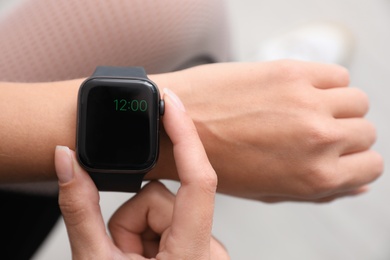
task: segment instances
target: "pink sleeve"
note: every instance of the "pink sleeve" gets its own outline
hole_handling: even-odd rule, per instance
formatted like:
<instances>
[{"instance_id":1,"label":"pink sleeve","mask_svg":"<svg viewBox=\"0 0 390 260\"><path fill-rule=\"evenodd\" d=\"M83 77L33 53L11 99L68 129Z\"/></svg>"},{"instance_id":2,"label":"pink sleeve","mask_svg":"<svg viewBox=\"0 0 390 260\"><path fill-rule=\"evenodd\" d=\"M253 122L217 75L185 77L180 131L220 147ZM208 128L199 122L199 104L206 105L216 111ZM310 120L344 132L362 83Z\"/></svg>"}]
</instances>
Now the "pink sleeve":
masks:
<instances>
[{"instance_id":1,"label":"pink sleeve","mask_svg":"<svg viewBox=\"0 0 390 260\"><path fill-rule=\"evenodd\" d=\"M85 77L91 74L97 65L138 66L144 66L149 74L171 71L200 63L227 61L229 57L229 39L225 6L224 0L166 0L162 1L144 0L101 1L91 0L19 0L20 2L2 14L0 18L0 80L5 81L33 82L62 80Z\"/></svg>"}]
</instances>

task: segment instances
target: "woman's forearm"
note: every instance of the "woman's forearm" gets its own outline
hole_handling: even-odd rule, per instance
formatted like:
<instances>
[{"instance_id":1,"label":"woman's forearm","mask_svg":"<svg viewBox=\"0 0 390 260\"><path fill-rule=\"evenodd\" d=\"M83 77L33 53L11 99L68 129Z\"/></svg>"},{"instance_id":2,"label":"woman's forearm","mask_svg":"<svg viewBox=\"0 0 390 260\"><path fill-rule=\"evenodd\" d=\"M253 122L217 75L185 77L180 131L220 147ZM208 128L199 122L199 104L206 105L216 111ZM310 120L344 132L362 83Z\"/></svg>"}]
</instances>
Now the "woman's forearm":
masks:
<instances>
[{"instance_id":1,"label":"woman's forearm","mask_svg":"<svg viewBox=\"0 0 390 260\"><path fill-rule=\"evenodd\" d=\"M75 130L76 121L75 117L76 113L76 103L78 87L82 80L72 80L72 81L41 83L0 83L0 136L1 140L0 147L0 182L17 182L55 179L53 150L57 144L67 145L74 148Z\"/></svg>"}]
</instances>

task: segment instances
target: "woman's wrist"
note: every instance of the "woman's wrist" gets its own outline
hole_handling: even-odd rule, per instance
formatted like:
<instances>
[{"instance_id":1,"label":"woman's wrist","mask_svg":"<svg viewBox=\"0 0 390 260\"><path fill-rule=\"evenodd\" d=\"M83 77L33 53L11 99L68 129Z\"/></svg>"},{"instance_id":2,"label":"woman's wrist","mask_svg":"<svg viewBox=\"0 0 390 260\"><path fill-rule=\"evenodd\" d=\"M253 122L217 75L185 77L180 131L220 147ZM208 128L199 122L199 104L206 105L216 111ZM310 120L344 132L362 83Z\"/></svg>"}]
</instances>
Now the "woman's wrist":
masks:
<instances>
[{"instance_id":1,"label":"woman's wrist","mask_svg":"<svg viewBox=\"0 0 390 260\"><path fill-rule=\"evenodd\" d=\"M77 102L77 90L83 79L59 82L41 83L0 83L0 122L7 122L1 124L0 130L0 134L3 138L0 147L0 182L22 182L55 179L54 162L54 149L57 144L62 144L74 148L75 144L75 133Z\"/></svg>"}]
</instances>

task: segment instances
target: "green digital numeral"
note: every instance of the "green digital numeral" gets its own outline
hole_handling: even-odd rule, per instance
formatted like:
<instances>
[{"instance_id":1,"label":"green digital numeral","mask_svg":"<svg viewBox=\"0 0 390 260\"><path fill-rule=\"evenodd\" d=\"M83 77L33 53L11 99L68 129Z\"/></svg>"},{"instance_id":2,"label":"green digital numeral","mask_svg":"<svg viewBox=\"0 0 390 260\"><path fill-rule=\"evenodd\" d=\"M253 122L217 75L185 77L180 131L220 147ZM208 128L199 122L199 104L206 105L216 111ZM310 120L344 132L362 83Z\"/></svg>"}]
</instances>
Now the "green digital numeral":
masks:
<instances>
[{"instance_id":1,"label":"green digital numeral","mask_svg":"<svg viewBox=\"0 0 390 260\"><path fill-rule=\"evenodd\" d=\"M144 112L147 110L148 106L146 100L134 100L128 101L124 99L119 99L121 100L116 99L114 100L115 106L115 110L118 111L131 111L135 112L139 111Z\"/></svg>"},{"instance_id":2,"label":"green digital numeral","mask_svg":"<svg viewBox=\"0 0 390 260\"><path fill-rule=\"evenodd\" d=\"M127 103L128 102L124 99L119 100L118 102L117 98L115 101L114 99L115 106L115 110L118 111L127 111L126 107Z\"/></svg>"}]
</instances>

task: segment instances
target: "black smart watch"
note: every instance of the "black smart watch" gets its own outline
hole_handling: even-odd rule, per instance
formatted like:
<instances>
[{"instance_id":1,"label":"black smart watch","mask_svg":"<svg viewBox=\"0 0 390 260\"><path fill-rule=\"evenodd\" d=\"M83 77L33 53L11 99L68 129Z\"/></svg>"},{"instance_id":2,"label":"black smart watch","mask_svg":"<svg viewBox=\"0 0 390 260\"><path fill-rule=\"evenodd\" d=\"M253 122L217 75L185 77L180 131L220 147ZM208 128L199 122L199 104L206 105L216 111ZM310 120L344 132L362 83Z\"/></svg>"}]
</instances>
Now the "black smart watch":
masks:
<instances>
[{"instance_id":1,"label":"black smart watch","mask_svg":"<svg viewBox=\"0 0 390 260\"><path fill-rule=\"evenodd\" d=\"M148 79L144 69L140 67L106 67L102 66L97 68L92 76L84 81L80 87L78 97L78 108L76 142L76 152L79 163L90 175L100 191L112 191L135 192L140 189L144 175L154 167L158 159L159 145L159 120L164 111L164 105L156 85Z\"/></svg>"}]
</instances>

